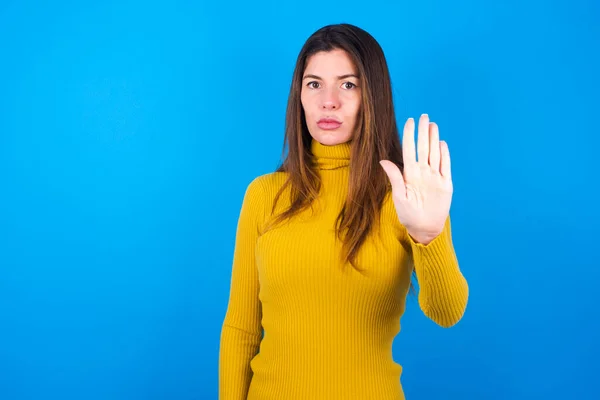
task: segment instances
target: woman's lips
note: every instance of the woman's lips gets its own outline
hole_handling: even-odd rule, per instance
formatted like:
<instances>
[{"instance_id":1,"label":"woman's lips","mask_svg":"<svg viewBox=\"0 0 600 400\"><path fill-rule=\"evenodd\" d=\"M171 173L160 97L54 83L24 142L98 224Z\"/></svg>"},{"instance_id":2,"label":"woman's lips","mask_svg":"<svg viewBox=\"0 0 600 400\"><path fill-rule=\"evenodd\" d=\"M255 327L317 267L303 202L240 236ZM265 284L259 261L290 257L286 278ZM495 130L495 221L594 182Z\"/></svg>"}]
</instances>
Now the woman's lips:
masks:
<instances>
[{"instance_id":1,"label":"woman's lips","mask_svg":"<svg viewBox=\"0 0 600 400\"><path fill-rule=\"evenodd\" d=\"M331 119L323 119L319 121L318 122L317 124L321 129L326 130L334 130L340 127L342 124L341 122Z\"/></svg>"}]
</instances>

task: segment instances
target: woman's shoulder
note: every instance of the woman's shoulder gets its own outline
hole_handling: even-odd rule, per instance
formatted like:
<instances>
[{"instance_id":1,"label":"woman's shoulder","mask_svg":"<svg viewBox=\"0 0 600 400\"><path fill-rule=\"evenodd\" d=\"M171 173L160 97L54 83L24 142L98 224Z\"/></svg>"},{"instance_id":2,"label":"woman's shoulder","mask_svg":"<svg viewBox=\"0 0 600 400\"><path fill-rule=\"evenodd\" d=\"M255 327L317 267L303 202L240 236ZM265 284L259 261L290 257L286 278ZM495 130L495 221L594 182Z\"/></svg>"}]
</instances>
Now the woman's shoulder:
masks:
<instances>
[{"instance_id":1,"label":"woman's shoulder","mask_svg":"<svg viewBox=\"0 0 600 400\"><path fill-rule=\"evenodd\" d=\"M281 193L283 201L276 201L277 195L287 179L288 173L275 171L257 176L250 182L247 189L246 196L250 197L256 200L257 203L261 204L265 214L272 211L274 208L279 211L284 207L289 206L289 186Z\"/></svg>"},{"instance_id":2,"label":"woman's shoulder","mask_svg":"<svg viewBox=\"0 0 600 400\"><path fill-rule=\"evenodd\" d=\"M242 208L242 212L246 212L256 216L264 215L268 208L266 207L273 203L273 194L281 185L285 180L285 174L281 172L271 172L253 177L245 188L245 192L243 196Z\"/></svg>"},{"instance_id":3,"label":"woman's shoulder","mask_svg":"<svg viewBox=\"0 0 600 400\"><path fill-rule=\"evenodd\" d=\"M283 172L271 172L256 176L250 183L248 186L248 190L256 191L260 191L268 195L270 193L277 192L285 182L287 178L287 173Z\"/></svg>"}]
</instances>

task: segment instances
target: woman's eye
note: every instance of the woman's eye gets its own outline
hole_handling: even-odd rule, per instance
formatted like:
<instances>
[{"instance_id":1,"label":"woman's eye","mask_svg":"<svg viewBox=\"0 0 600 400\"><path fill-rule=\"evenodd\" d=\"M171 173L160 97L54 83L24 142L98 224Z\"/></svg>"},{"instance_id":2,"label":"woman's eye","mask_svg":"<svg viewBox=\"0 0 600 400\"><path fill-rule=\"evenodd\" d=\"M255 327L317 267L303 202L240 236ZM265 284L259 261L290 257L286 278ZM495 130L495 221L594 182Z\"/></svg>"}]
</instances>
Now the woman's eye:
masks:
<instances>
[{"instance_id":1,"label":"woman's eye","mask_svg":"<svg viewBox=\"0 0 600 400\"><path fill-rule=\"evenodd\" d=\"M314 89L318 89L320 87L320 83L316 81L312 81L307 83L307 87ZM351 82L346 82L342 84L342 87L345 89L352 89L358 86Z\"/></svg>"}]
</instances>

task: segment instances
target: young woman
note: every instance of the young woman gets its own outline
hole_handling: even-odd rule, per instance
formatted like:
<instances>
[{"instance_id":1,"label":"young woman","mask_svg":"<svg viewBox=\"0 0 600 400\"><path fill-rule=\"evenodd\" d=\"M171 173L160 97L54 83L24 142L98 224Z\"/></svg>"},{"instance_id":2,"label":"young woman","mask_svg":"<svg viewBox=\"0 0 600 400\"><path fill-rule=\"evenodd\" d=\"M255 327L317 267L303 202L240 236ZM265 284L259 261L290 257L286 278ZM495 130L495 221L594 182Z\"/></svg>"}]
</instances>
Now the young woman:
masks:
<instances>
[{"instance_id":1,"label":"young woman","mask_svg":"<svg viewBox=\"0 0 600 400\"><path fill-rule=\"evenodd\" d=\"M424 113L416 124L411 118L405 123L401 145L395 120L389 74L383 51L373 37L360 28L347 24L323 26L308 39L297 58L287 109L285 140L290 149L281 166L274 172L255 178L247 187L238 221L228 308L222 328L219 367L219 399L224 400L348 400L353 399L404 400L400 379L402 368L392 358L392 342L398 333L413 272L419 284L418 304L425 314L442 327L450 327L460 320L467 305L468 285L460 270L452 242L449 212L453 190L448 145L439 139L438 127ZM419 135L415 145L415 127Z\"/></svg>"}]
</instances>

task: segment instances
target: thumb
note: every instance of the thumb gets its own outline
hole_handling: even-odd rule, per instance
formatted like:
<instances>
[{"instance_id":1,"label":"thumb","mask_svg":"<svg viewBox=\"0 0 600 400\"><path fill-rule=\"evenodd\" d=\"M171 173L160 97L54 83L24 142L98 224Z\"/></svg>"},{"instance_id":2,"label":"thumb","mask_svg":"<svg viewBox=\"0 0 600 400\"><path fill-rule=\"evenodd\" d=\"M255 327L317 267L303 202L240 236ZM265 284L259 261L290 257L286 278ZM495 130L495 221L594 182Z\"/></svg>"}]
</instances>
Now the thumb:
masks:
<instances>
[{"instance_id":1,"label":"thumb","mask_svg":"<svg viewBox=\"0 0 600 400\"><path fill-rule=\"evenodd\" d=\"M392 162L388 160L382 160L378 163L381 165L389 179L392 187L392 191L399 194L401 197L405 197L406 191L404 179L399 167Z\"/></svg>"}]
</instances>

